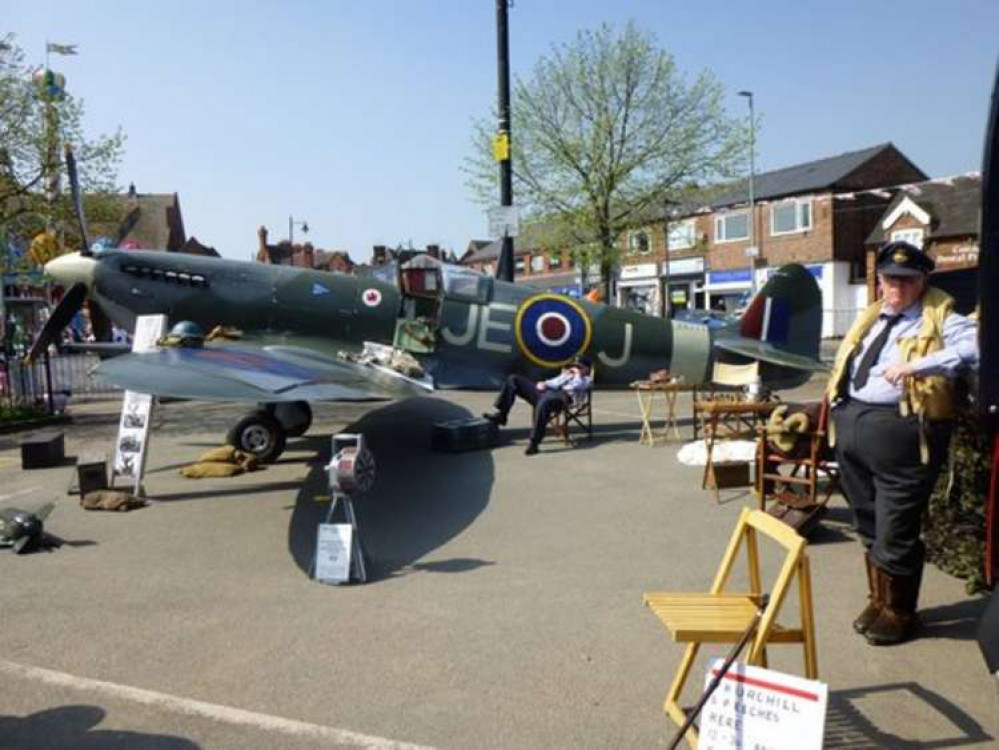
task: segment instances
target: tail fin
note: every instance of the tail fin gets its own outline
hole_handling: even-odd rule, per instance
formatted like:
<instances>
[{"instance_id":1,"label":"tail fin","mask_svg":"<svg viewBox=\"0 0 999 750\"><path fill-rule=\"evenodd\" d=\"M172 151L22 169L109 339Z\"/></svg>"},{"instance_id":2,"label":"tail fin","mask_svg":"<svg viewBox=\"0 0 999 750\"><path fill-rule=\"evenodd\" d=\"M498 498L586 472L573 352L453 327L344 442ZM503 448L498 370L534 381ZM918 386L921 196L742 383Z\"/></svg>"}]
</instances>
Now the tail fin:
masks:
<instances>
[{"instance_id":1,"label":"tail fin","mask_svg":"<svg viewBox=\"0 0 999 750\"><path fill-rule=\"evenodd\" d=\"M819 351L822 320L822 297L817 282L808 270L799 264L790 264L780 268L755 297L739 322L738 336L722 337L715 341L715 346L725 352L758 360L763 364L762 371L764 381L772 387L792 387L806 381L812 372L826 370L819 360Z\"/></svg>"}]
</instances>

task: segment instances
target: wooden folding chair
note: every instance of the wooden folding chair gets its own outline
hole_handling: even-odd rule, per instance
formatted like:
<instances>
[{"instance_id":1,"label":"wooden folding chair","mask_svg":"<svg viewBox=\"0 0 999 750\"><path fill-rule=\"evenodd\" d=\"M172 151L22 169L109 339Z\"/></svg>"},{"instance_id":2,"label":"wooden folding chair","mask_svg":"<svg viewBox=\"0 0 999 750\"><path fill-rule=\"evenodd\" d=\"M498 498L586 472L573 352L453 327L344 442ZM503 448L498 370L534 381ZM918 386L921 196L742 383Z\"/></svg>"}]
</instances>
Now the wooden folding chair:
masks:
<instances>
[{"instance_id":1,"label":"wooden folding chair","mask_svg":"<svg viewBox=\"0 0 999 750\"><path fill-rule=\"evenodd\" d=\"M784 549L785 555L746 658L748 664L767 666L767 647L771 644L802 644L805 676L814 680L818 674L809 562L805 550L807 542L792 529L764 512L746 508L741 514L709 593L648 592L643 600L669 631L674 641L689 643L665 699L664 712L680 727L687 717L678 702L702 643L734 643L739 641L755 615L763 594L758 541L760 536L771 539ZM725 590L737 553L744 542L746 549L750 591L734 593ZM796 629L777 624L776 619L795 578L797 578L801 626ZM692 748L697 746L697 733L692 729L687 733Z\"/></svg>"}]
</instances>

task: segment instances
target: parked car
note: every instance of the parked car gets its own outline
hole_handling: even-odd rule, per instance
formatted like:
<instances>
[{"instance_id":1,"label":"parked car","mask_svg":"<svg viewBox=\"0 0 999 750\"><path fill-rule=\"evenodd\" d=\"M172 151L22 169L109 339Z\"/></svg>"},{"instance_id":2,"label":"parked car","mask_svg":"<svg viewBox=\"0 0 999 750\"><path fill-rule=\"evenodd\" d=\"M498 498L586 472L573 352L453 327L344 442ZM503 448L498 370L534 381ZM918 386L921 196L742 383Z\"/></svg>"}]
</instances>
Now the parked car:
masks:
<instances>
[{"instance_id":1,"label":"parked car","mask_svg":"<svg viewBox=\"0 0 999 750\"><path fill-rule=\"evenodd\" d=\"M710 328L723 328L728 326L738 320L738 316L732 313L720 311L697 309L683 309L675 311L674 320L690 323L708 326Z\"/></svg>"}]
</instances>

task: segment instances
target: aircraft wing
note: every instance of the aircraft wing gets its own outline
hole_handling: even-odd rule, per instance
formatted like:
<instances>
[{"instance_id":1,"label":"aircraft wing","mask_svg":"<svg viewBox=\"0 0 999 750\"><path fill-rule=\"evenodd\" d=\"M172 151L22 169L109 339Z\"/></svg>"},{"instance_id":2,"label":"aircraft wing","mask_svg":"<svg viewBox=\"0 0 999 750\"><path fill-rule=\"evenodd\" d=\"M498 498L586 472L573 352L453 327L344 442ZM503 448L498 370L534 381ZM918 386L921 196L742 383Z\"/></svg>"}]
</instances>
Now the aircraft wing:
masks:
<instances>
[{"instance_id":1,"label":"aircraft wing","mask_svg":"<svg viewBox=\"0 0 999 750\"><path fill-rule=\"evenodd\" d=\"M429 380L409 377L383 366L353 362L329 357L310 349L286 346L270 346L226 345L200 347L169 347L147 352L127 354L104 361L95 368L96 373L118 386L138 392L192 400L267 403L294 401L356 401L401 398L426 394L434 389Z\"/></svg>"},{"instance_id":2,"label":"aircraft wing","mask_svg":"<svg viewBox=\"0 0 999 750\"><path fill-rule=\"evenodd\" d=\"M815 372L826 372L829 368L821 362L806 356L785 351L767 342L740 337L718 339L713 343L716 348L735 354L786 367Z\"/></svg>"}]
</instances>

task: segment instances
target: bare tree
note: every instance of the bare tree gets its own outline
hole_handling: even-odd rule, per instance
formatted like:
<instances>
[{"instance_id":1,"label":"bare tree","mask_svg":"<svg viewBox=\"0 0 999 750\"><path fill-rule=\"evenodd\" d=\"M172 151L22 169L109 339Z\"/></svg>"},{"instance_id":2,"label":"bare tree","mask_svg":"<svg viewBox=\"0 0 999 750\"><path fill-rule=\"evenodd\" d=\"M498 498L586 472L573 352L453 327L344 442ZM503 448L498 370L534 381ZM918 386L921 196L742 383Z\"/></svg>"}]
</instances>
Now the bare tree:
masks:
<instances>
[{"instance_id":1,"label":"bare tree","mask_svg":"<svg viewBox=\"0 0 999 750\"><path fill-rule=\"evenodd\" d=\"M513 160L515 201L533 219L543 219L550 232L547 244L572 247L580 269L598 263L608 297L619 253L616 241L624 230L661 213L665 199L678 200L693 187L730 179L744 160L746 144L745 124L727 115L722 105L723 89L710 72L702 72L689 83L669 53L658 46L655 37L630 23L619 33L606 24L595 31L582 31L573 43L557 47L535 64L530 80L515 79L512 113ZM474 122L473 153L464 163L470 186L483 203L496 202L497 170L489 157L492 132L486 120Z\"/></svg>"}]
</instances>

